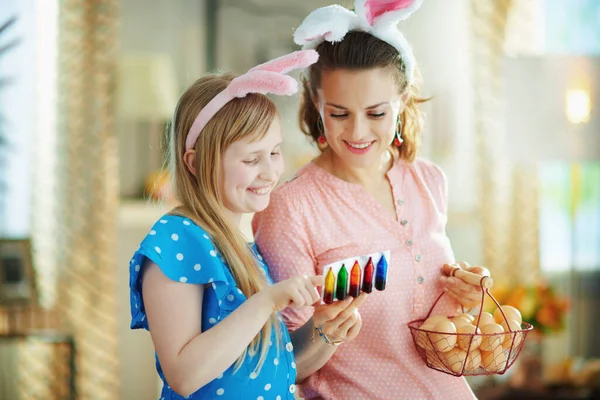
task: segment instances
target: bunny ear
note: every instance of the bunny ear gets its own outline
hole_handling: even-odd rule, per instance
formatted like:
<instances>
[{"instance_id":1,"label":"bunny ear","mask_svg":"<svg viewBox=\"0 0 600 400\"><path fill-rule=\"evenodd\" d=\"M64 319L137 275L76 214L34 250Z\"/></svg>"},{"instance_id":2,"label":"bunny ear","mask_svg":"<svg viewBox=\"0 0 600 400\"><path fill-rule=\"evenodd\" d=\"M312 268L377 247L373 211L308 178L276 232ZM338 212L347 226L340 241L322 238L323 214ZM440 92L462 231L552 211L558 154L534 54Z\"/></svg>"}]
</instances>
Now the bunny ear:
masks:
<instances>
[{"instance_id":1,"label":"bunny ear","mask_svg":"<svg viewBox=\"0 0 600 400\"><path fill-rule=\"evenodd\" d=\"M362 16L371 26L393 24L406 19L421 6L423 0L355 0L355 8L358 14Z\"/></svg>"},{"instance_id":2,"label":"bunny ear","mask_svg":"<svg viewBox=\"0 0 600 400\"><path fill-rule=\"evenodd\" d=\"M340 42L349 31L354 29L358 26L359 21L354 13L347 9L339 5L332 5L316 9L310 13L296 30L294 33L294 42L306 48L316 48L319 44L325 40L331 42Z\"/></svg>"},{"instance_id":3,"label":"bunny ear","mask_svg":"<svg viewBox=\"0 0 600 400\"><path fill-rule=\"evenodd\" d=\"M232 80L226 90L229 95L237 98L244 97L250 93L254 93L284 95L292 95L298 91L298 84L296 80L289 76L272 71L260 70L255 70L240 76Z\"/></svg>"},{"instance_id":4,"label":"bunny ear","mask_svg":"<svg viewBox=\"0 0 600 400\"><path fill-rule=\"evenodd\" d=\"M248 72L259 71L270 71L282 74L286 74L291 71L296 69L305 68L315 63L318 59L318 53L313 50L301 50L277 58L252 68Z\"/></svg>"}]
</instances>

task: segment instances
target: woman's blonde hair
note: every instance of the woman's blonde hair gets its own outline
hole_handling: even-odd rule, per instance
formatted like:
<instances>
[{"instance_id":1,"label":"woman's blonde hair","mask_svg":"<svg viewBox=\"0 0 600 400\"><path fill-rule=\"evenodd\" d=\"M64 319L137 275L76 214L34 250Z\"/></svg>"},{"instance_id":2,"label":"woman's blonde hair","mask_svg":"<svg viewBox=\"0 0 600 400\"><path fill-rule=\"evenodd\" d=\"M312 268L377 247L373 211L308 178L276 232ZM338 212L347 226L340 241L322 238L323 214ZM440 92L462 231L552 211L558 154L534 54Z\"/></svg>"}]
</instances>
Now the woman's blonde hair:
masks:
<instances>
[{"instance_id":1,"label":"woman's blonde hair","mask_svg":"<svg viewBox=\"0 0 600 400\"><path fill-rule=\"evenodd\" d=\"M230 144L240 140L257 140L263 138L278 114L275 104L267 96L260 94L249 94L243 98L236 98L225 105L204 127L194 147L196 153L194 174L189 170L184 161L186 137L197 115L209 101L226 88L235 75L212 75L199 79L183 94L178 103L170 129L170 157L171 169L174 180L174 193L179 205L171 213L189 218L208 233L224 260L238 286L247 298L255 294L268 285L266 278L252 251L238 228L228 223L224 215L224 201L220 183L223 178L221 168L221 157ZM277 317L275 312L236 361L235 370L239 369L248 353L252 356L260 351L260 357L255 371L259 372L266 358L272 333L276 332L278 347L281 337Z\"/></svg>"},{"instance_id":2,"label":"woman's blonde hair","mask_svg":"<svg viewBox=\"0 0 600 400\"><path fill-rule=\"evenodd\" d=\"M428 100L419 97L419 87L420 73L416 68L414 82L408 83L404 72L405 66L397 50L389 44L368 33L360 31L354 31L347 34L342 41L333 43L326 41L322 42L316 49L319 54L319 60L308 68L308 77L302 78L303 88L299 113L300 127L302 132L317 142L323 128L321 118L313 100L317 97L317 91L321 86L322 71L332 71L337 69L358 70L377 68L391 68L401 92L408 92L408 99L401 116L401 136L404 141L401 147L392 146L399 150L399 157L411 162L415 159L420 142L420 136L423 126L423 119L418 104Z\"/></svg>"}]
</instances>

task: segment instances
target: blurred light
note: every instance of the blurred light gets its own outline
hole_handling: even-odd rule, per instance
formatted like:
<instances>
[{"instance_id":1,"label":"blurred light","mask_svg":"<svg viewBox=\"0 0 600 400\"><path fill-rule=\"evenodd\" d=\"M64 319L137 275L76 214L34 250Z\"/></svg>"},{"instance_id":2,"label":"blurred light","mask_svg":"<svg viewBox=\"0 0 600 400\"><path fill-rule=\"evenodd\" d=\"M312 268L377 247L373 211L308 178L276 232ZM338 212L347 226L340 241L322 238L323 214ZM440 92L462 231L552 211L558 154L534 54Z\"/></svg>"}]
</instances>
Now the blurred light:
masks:
<instances>
[{"instance_id":1,"label":"blurred light","mask_svg":"<svg viewBox=\"0 0 600 400\"><path fill-rule=\"evenodd\" d=\"M589 91L582 89L572 89L566 91L566 114L569 121L574 124L588 123L590 119L591 101Z\"/></svg>"}]
</instances>

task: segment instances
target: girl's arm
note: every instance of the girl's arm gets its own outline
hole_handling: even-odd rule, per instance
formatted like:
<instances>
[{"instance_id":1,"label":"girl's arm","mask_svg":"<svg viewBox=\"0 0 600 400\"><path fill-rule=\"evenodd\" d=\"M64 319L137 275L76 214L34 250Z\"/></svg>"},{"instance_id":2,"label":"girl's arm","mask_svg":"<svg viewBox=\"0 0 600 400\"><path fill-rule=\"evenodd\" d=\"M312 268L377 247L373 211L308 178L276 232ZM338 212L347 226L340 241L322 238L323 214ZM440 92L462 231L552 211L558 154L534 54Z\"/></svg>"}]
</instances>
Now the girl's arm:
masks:
<instances>
[{"instance_id":1,"label":"girl's arm","mask_svg":"<svg viewBox=\"0 0 600 400\"><path fill-rule=\"evenodd\" d=\"M155 263L147 260L142 281L142 289L145 309L152 339L166 379L172 389L182 396L188 396L216 378L234 363L267 321L274 309L282 308L290 304L297 307L313 304L318 295L314 286L320 279L296 277L272 286L252 296L222 321L205 332L201 332L202 308L204 285L178 283L166 277ZM306 289L312 287L313 293Z\"/></svg>"}]
</instances>

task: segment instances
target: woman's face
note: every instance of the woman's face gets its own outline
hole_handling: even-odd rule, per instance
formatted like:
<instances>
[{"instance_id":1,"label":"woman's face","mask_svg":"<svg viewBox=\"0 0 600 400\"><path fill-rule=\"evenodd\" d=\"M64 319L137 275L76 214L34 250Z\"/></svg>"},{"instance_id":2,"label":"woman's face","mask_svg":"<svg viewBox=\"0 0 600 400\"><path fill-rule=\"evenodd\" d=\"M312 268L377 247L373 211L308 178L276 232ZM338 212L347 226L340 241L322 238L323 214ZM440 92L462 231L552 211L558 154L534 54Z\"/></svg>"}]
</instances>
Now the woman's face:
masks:
<instances>
[{"instance_id":1,"label":"woman's face","mask_svg":"<svg viewBox=\"0 0 600 400\"><path fill-rule=\"evenodd\" d=\"M321 115L324 125L324 135L330 148L334 154L334 160L350 168L367 168L380 165L381 157L393 141L396 130L398 114L405 108L400 90L394 78L393 70L386 67L362 70L354 70L338 69L330 71L323 71L321 77L321 87L318 91L315 104Z\"/></svg>"}]
</instances>

